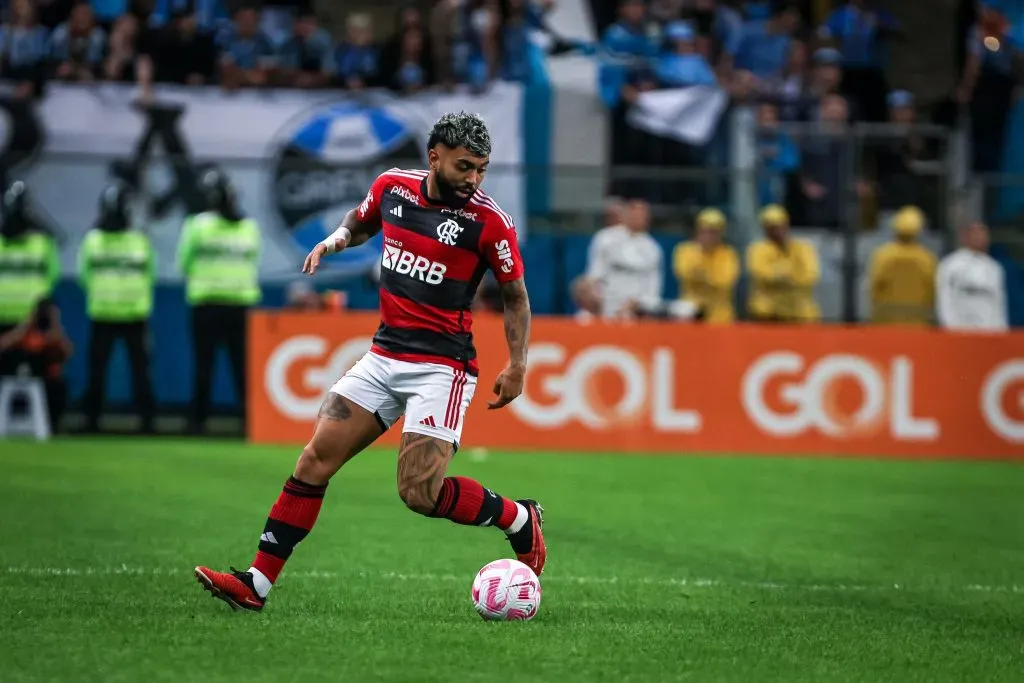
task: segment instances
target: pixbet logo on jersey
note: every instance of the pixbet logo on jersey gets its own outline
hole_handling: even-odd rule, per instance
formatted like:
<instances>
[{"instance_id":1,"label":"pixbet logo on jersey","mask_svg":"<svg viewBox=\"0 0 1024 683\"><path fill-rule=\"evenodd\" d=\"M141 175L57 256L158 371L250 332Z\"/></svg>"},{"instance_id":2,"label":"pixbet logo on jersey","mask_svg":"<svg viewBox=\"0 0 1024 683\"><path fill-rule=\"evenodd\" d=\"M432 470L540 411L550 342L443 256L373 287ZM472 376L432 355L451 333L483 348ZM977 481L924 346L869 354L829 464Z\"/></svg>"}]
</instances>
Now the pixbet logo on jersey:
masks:
<instances>
[{"instance_id":1,"label":"pixbet logo on jersey","mask_svg":"<svg viewBox=\"0 0 1024 683\"><path fill-rule=\"evenodd\" d=\"M409 276L431 285L436 285L442 283L447 267L443 264L434 262L422 256L416 255L402 248L401 242L390 240L384 245L382 257L382 267L400 274Z\"/></svg>"}]
</instances>

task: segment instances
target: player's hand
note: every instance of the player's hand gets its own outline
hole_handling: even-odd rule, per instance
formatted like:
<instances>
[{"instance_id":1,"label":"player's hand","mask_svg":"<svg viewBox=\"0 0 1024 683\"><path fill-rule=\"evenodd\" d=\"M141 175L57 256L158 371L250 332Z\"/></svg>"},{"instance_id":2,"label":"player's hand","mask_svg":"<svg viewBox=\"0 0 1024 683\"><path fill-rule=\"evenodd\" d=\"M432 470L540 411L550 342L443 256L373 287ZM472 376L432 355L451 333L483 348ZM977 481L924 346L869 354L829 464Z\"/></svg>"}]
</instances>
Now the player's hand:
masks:
<instances>
[{"instance_id":1,"label":"player's hand","mask_svg":"<svg viewBox=\"0 0 1024 683\"><path fill-rule=\"evenodd\" d=\"M488 401L488 409L499 409L509 404L522 393L525 379L525 366L510 365L499 374L494 384L493 391L497 396L496 400Z\"/></svg>"},{"instance_id":2,"label":"player's hand","mask_svg":"<svg viewBox=\"0 0 1024 683\"><path fill-rule=\"evenodd\" d=\"M327 253L327 246L321 242L317 244L307 256L304 263L302 273L315 274L320 264L321 260Z\"/></svg>"}]
</instances>

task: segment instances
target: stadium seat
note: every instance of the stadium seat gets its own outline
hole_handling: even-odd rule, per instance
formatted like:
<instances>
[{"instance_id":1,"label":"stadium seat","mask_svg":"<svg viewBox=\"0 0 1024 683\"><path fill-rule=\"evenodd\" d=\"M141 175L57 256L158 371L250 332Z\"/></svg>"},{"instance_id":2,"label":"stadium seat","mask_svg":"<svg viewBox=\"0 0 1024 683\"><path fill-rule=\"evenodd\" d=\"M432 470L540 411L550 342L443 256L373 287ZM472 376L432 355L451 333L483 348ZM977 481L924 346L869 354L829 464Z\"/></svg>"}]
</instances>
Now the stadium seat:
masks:
<instances>
[{"instance_id":1,"label":"stadium seat","mask_svg":"<svg viewBox=\"0 0 1024 683\"><path fill-rule=\"evenodd\" d=\"M0 438L18 434L28 434L34 436L36 440L48 440L50 436L50 422L44 384L41 379L26 374L0 378ZM24 417L14 415L15 399L20 397L26 402L27 413Z\"/></svg>"}]
</instances>

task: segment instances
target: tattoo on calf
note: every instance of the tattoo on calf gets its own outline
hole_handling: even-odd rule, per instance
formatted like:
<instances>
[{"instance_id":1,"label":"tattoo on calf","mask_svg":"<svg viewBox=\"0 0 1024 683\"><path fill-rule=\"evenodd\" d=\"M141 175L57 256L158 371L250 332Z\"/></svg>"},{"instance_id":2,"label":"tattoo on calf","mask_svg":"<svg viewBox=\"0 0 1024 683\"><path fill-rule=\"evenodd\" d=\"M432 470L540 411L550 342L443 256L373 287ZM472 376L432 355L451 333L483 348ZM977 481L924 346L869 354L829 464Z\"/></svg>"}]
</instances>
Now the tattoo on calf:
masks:
<instances>
[{"instance_id":1,"label":"tattoo on calf","mask_svg":"<svg viewBox=\"0 0 1024 683\"><path fill-rule=\"evenodd\" d=\"M409 507L423 514L429 514L432 510L443 481L453 450L452 445L433 437L408 432L402 438L398 463L398 485L400 495Z\"/></svg>"},{"instance_id":2,"label":"tattoo on calf","mask_svg":"<svg viewBox=\"0 0 1024 683\"><path fill-rule=\"evenodd\" d=\"M319 416L327 419L343 421L349 419L352 415L351 410L344 399L340 395L330 392L324 401L319 411Z\"/></svg>"}]
</instances>

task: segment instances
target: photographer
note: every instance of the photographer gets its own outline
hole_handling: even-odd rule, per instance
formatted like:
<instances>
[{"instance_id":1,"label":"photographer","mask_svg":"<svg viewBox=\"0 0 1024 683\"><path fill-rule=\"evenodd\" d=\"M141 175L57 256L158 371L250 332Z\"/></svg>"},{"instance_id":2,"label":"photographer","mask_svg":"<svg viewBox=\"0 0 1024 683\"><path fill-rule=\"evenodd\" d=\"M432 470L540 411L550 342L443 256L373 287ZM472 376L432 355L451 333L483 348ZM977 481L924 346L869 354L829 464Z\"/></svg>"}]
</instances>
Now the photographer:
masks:
<instances>
[{"instance_id":1,"label":"photographer","mask_svg":"<svg viewBox=\"0 0 1024 683\"><path fill-rule=\"evenodd\" d=\"M0 377L17 375L24 366L29 374L44 380L51 430L55 432L66 405L66 386L63 376L63 367L73 351L73 347L61 326L59 308L48 298L39 302L28 319L0 336Z\"/></svg>"}]
</instances>

